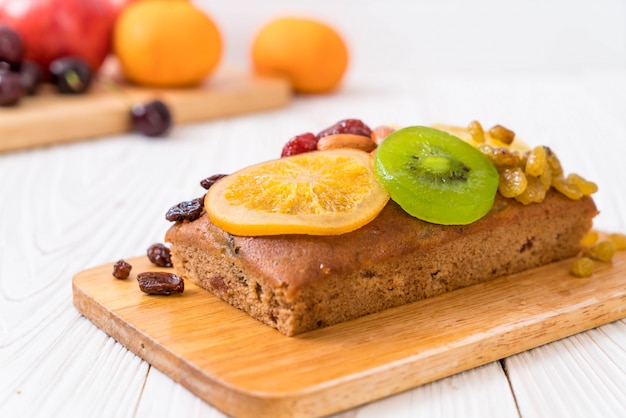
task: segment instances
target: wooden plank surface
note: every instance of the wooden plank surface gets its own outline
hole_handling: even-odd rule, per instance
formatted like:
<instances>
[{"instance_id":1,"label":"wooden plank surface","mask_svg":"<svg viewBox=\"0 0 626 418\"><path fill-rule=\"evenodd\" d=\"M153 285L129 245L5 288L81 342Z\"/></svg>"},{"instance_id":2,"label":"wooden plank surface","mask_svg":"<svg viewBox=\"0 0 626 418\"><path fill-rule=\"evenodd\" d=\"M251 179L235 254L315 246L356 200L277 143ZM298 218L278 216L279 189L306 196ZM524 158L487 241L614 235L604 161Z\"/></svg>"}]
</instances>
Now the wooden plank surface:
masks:
<instances>
[{"instance_id":1,"label":"wooden plank surface","mask_svg":"<svg viewBox=\"0 0 626 418\"><path fill-rule=\"evenodd\" d=\"M377 399L553 341L626 317L626 252L618 252L612 265L602 264L591 279L575 279L568 274L571 259L496 280L298 336L289 338L247 316L189 282L183 294L169 297L148 296L139 291L135 278L137 272L157 269L144 256L130 259L134 272L127 281L112 278L112 263L81 272L73 278L74 304L79 311L119 342L212 405L233 416L317 416L336 412Z\"/></svg>"},{"instance_id":2,"label":"wooden plank surface","mask_svg":"<svg viewBox=\"0 0 626 418\"><path fill-rule=\"evenodd\" d=\"M210 77L200 87L191 89L144 89L123 84L96 83L87 95L60 95L55 93L51 86L44 86L38 95L23 99L18 106L0 108L0 152L22 149L124 133L130 130L129 111L133 103L158 98L169 104L175 124L196 122L276 108L286 105L290 100L290 87L284 79L260 77L232 70L223 70Z\"/></svg>"}]
</instances>

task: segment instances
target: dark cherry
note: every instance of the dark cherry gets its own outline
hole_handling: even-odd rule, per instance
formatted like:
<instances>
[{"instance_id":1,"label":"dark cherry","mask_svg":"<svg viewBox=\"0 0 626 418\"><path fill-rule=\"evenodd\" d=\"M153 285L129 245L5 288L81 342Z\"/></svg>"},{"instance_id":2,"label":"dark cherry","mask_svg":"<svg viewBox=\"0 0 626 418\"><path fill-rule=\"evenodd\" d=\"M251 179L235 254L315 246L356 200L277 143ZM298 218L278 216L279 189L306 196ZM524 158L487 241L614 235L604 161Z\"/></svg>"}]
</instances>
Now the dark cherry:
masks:
<instances>
[{"instance_id":1,"label":"dark cherry","mask_svg":"<svg viewBox=\"0 0 626 418\"><path fill-rule=\"evenodd\" d=\"M5 62L9 65L11 70L18 71L24 58L25 48L22 40L20 36L17 32L5 25L0 25L0 62Z\"/></svg>"},{"instance_id":2,"label":"dark cherry","mask_svg":"<svg viewBox=\"0 0 626 418\"><path fill-rule=\"evenodd\" d=\"M170 128L172 124L172 115L167 105L160 100L155 100L145 103L139 103L132 106L131 111L131 118L133 130L144 135L151 137L163 136Z\"/></svg>"},{"instance_id":3,"label":"dark cherry","mask_svg":"<svg viewBox=\"0 0 626 418\"><path fill-rule=\"evenodd\" d=\"M18 73L10 71L0 71L0 106L13 106L18 104L21 99L25 94L25 91Z\"/></svg>"},{"instance_id":4,"label":"dark cherry","mask_svg":"<svg viewBox=\"0 0 626 418\"><path fill-rule=\"evenodd\" d=\"M83 59L76 57L69 56L56 59L51 62L49 69L52 84L55 84L59 92L63 94L82 94L86 92L91 85L93 77L93 73L89 66Z\"/></svg>"},{"instance_id":5,"label":"dark cherry","mask_svg":"<svg viewBox=\"0 0 626 418\"><path fill-rule=\"evenodd\" d=\"M35 95L39 87L43 81L43 71L40 65L33 61L28 60L24 60L20 71L20 75L21 81L27 95Z\"/></svg>"},{"instance_id":6,"label":"dark cherry","mask_svg":"<svg viewBox=\"0 0 626 418\"><path fill-rule=\"evenodd\" d=\"M307 152L313 151L317 149L318 137L311 133L305 133L296 136L290 139L284 146L281 153L281 157L285 157L302 153Z\"/></svg>"},{"instance_id":7,"label":"dark cherry","mask_svg":"<svg viewBox=\"0 0 626 418\"><path fill-rule=\"evenodd\" d=\"M370 137L372 132L369 126L364 123L358 119L344 119L318 133L318 139L329 135L338 134L349 134L360 135Z\"/></svg>"}]
</instances>

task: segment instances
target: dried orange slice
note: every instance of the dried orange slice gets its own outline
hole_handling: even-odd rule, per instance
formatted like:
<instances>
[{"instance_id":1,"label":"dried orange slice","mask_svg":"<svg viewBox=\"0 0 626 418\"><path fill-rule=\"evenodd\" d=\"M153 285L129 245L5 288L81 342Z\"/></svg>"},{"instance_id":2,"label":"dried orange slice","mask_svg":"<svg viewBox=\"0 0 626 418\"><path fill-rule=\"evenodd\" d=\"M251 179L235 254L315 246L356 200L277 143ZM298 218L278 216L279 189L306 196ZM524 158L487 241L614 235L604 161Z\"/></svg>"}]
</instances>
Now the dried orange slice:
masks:
<instances>
[{"instance_id":1,"label":"dried orange slice","mask_svg":"<svg viewBox=\"0 0 626 418\"><path fill-rule=\"evenodd\" d=\"M342 149L329 151L314 151L257 164L241 170L221 179L210 188L205 197L205 208L212 222L231 234L249 236L288 234L337 235L352 231L372 221L387 203L389 196L374 177L370 154L355 150Z\"/></svg>"}]
</instances>

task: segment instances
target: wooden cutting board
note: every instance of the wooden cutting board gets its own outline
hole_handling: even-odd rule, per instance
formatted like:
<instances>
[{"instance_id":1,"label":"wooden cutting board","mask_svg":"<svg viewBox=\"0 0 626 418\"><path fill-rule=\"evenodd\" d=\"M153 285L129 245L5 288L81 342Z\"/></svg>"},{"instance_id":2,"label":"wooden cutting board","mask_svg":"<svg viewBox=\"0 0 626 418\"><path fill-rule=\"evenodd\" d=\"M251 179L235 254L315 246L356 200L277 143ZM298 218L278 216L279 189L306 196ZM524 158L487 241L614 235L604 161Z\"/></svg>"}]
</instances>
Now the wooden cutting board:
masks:
<instances>
[{"instance_id":1,"label":"wooden cutting board","mask_svg":"<svg viewBox=\"0 0 626 418\"><path fill-rule=\"evenodd\" d=\"M287 337L253 319L191 283L185 283L185 293L174 296L149 296L140 292L134 276L138 271L158 270L144 257L129 259L134 271L128 280L118 280L112 277L112 263L81 272L73 278L74 304L78 310L108 334L198 396L227 414L240 417L309 417L330 414L393 394L466 370L626 317L626 251L616 253L613 265L601 264L592 278L576 279L567 273L572 261L567 260L512 276L502 278L295 337Z\"/></svg>"},{"instance_id":2,"label":"wooden cutting board","mask_svg":"<svg viewBox=\"0 0 626 418\"><path fill-rule=\"evenodd\" d=\"M95 138L123 133L130 131L129 110L133 103L158 98L169 104L175 124L190 123L276 108L286 105L290 101L291 91L286 80L275 78L260 77L232 70L223 70L213 75L197 88L161 90L137 88L122 84L112 87L111 83L96 83L87 95L61 95L54 92L52 86L44 86L38 95L25 98L16 107L0 107L0 152Z\"/></svg>"}]
</instances>

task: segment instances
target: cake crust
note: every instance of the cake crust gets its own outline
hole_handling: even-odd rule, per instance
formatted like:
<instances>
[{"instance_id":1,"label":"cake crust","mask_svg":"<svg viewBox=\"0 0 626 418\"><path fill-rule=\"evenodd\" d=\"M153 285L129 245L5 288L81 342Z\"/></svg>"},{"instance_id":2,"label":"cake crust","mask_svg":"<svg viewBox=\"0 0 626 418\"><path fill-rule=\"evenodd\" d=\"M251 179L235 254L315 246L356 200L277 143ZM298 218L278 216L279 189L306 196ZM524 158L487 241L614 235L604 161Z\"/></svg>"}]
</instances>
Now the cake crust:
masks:
<instances>
[{"instance_id":1,"label":"cake crust","mask_svg":"<svg viewBox=\"0 0 626 418\"><path fill-rule=\"evenodd\" d=\"M526 205L497 195L492 209L485 217L469 225L451 226L433 224L411 217L391 200L377 218L358 230L338 236L286 235L251 237L233 236L212 224L206 214L194 221L176 223L167 231L165 239L171 244L172 259L178 274L284 334L290 336L436 295L573 256L579 252L581 239L590 229L597 209L590 196L574 201L551 189L543 202Z\"/></svg>"}]
</instances>

